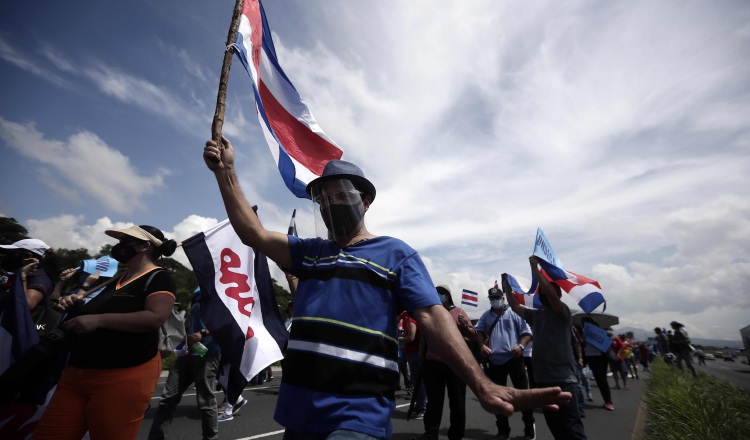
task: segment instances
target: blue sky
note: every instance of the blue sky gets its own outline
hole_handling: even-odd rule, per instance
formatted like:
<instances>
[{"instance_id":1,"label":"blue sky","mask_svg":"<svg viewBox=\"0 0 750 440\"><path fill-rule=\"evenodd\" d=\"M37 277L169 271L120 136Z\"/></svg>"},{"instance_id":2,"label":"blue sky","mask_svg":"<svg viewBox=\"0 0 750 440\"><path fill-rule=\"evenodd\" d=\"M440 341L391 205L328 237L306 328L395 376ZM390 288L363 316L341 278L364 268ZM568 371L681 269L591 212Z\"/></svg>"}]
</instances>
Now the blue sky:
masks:
<instances>
[{"instance_id":1,"label":"blue sky","mask_svg":"<svg viewBox=\"0 0 750 440\"><path fill-rule=\"evenodd\" d=\"M648 329L677 319L696 337L734 339L748 322L750 273L750 157L750 6L743 2L421 2L362 2L297 0L265 3L280 62L328 135L344 149L344 158L360 164L378 189L378 198L366 218L372 233L399 237L420 251L436 283L480 291L480 310L468 310L475 318L488 304L485 292L504 271L526 280L536 227L542 227L567 269L599 280L608 301L608 312L621 316L621 324ZM0 103L1 215L14 217L52 246L95 250L111 241L102 233L106 228L151 223L179 241L226 218L215 182L201 160L202 145L209 136L232 1L49 2L0 4L0 75L4 87ZM310 202L294 198L282 184L258 126L248 77L236 61L231 73L224 133L235 143L242 186L267 227L285 231L292 209L297 209L300 234L313 234Z\"/></svg>"}]
</instances>

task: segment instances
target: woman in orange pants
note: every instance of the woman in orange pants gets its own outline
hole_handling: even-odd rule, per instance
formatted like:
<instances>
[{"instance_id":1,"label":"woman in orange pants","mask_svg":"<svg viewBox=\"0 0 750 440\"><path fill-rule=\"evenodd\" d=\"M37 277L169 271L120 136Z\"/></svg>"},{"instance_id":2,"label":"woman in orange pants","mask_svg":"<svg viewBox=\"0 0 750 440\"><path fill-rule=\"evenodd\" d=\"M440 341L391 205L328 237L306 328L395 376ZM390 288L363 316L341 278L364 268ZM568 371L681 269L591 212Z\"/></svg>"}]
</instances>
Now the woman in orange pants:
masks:
<instances>
[{"instance_id":1,"label":"woman in orange pants","mask_svg":"<svg viewBox=\"0 0 750 440\"><path fill-rule=\"evenodd\" d=\"M112 257L126 266L127 270L93 299L82 307L80 315L67 321L63 326L65 332L74 334L69 361L56 390L34 433L34 439L80 440L87 430L92 440L128 440L135 439L157 382L161 368L161 358L158 351L158 331L170 315L174 301L175 284L169 273L155 264L162 255L170 256L177 246L173 240L166 240L160 230L146 225L120 230L107 230L106 234L118 239L119 243L112 248ZM73 295L60 299L61 308L70 308L78 298Z\"/></svg>"}]
</instances>

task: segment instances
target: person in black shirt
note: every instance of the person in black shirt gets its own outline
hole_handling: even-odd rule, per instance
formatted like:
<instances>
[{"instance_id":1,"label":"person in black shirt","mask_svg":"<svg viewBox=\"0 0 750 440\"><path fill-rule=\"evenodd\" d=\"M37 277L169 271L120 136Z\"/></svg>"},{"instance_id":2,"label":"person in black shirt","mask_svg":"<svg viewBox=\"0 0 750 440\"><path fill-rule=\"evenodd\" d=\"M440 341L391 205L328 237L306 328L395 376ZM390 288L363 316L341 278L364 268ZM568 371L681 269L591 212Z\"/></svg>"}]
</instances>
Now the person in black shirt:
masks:
<instances>
[{"instance_id":1,"label":"person in black shirt","mask_svg":"<svg viewBox=\"0 0 750 440\"><path fill-rule=\"evenodd\" d=\"M170 256L177 246L173 240L166 240L162 232L150 226L142 225L120 230L106 230L106 234L120 240L112 249L112 256L126 267L126 272L112 280L100 294L82 307L79 315L64 322L63 329L73 336L70 357L56 390L34 434L35 439L62 439L79 440L88 430L92 439L135 439L154 390L161 370L161 357L158 351L158 331L170 315L174 302L175 284L170 274L155 264L162 255ZM61 308L70 309L79 298L75 294L60 299Z\"/></svg>"}]
</instances>

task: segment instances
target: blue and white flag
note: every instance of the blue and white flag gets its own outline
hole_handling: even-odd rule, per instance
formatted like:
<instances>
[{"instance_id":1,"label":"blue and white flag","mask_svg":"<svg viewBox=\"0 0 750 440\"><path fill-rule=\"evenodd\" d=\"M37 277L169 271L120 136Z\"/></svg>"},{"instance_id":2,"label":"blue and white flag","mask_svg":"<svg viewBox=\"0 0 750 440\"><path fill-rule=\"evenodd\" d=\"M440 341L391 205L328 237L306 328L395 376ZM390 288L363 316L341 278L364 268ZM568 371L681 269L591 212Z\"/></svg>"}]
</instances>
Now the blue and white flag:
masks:
<instances>
[{"instance_id":1,"label":"blue and white flag","mask_svg":"<svg viewBox=\"0 0 750 440\"><path fill-rule=\"evenodd\" d=\"M118 261L109 256L103 256L97 259L82 260L80 267L80 270L88 274L93 274L97 271L99 271L99 276L103 278L111 278L117 273L118 267Z\"/></svg>"},{"instance_id":2,"label":"blue and white flag","mask_svg":"<svg viewBox=\"0 0 750 440\"><path fill-rule=\"evenodd\" d=\"M586 322L583 329L584 333L584 340L596 348L603 353L607 352L612 343L612 339L608 336L607 331L596 326Z\"/></svg>"},{"instance_id":3,"label":"blue and white flag","mask_svg":"<svg viewBox=\"0 0 750 440\"><path fill-rule=\"evenodd\" d=\"M474 307L478 307L478 293L465 289L463 289L462 294L462 305L466 305Z\"/></svg>"},{"instance_id":4,"label":"blue and white flag","mask_svg":"<svg viewBox=\"0 0 750 440\"><path fill-rule=\"evenodd\" d=\"M284 72L277 58L270 30L263 7L259 0L244 0L234 49L236 55L251 78L258 117L264 136L274 158L282 178L288 189L298 198L310 198L305 189L309 182L322 174L325 165L328 161L341 158L343 152L321 129L307 105Z\"/></svg>"},{"instance_id":5,"label":"blue and white flag","mask_svg":"<svg viewBox=\"0 0 750 440\"><path fill-rule=\"evenodd\" d=\"M221 348L227 382L226 393L230 402L235 402L250 379L273 363L283 358L288 339L288 334L283 324L275 298L266 256L243 244L229 222L225 220L207 231L196 235L183 242L183 247L193 267L204 295L201 312L203 321Z\"/></svg>"},{"instance_id":6,"label":"blue and white flag","mask_svg":"<svg viewBox=\"0 0 750 440\"><path fill-rule=\"evenodd\" d=\"M557 257L554 252L549 242L546 237L541 228L538 228L537 233L535 240L535 244L534 248L533 255L537 256L541 258L564 271L562 263Z\"/></svg>"}]
</instances>

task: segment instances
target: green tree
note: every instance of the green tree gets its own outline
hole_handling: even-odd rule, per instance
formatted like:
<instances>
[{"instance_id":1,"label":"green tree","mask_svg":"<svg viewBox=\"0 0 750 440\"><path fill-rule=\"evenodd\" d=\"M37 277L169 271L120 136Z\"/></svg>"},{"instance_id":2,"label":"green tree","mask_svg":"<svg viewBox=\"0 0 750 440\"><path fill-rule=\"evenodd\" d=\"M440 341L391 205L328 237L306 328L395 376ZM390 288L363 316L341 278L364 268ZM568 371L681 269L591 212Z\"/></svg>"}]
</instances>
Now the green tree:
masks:
<instances>
[{"instance_id":1,"label":"green tree","mask_svg":"<svg viewBox=\"0 0 750 440\"><path fill-rule=\"evenodd\" d=\"M189 269L176 260L171 258L163 257L156 263L169 271L175 281L176 287L175 291L176 301L181 304L184 308L189 309L191 299L194 291L198 285L197 279L193 271Z\"/></svg>"},{"instance_id":2,"label":"green tree","mask_svg":"<svg viewBox=\"0 0 750 440\"><path fill-rule=\"evenodd\" d=\"M29 238L27 229L18 223L15 218L4 217L0 217L0 244L10 244L20 240Z\"/></svg>"},{"instance_id":3,"label":"green tree","mask_svg":"<svg viewBox=\"0 0 750 440\"><path fill-rule=\"evenodd\" d=\"M276 299L282 318L286 318L285 313L286 309L288 305L293 299L291 293L286 289L278 284L276 280L272 277L272 283Z\"/></svg>"},{"instance_id":4,"label":"green tree","mask_svg":"<svg viewBox=\"0 0 750 440\"><path fill-rule=\"evenodd\" d=\"M111 254L112 245L108 244L104 244L101 248L97 254L93 257L97 259L104 256L110 256Z\"/></svg>"},{"instance_id":5,"label":"green tree","mask_svg":"<svg viewBox=\"0 0 750 440\"><path fill-rule=\"evenodd\" d=\"M56 255L58 267L62 270L79 266L81 261L92 258L85 248L73 249L57 248L53 250Z\"/></svg>"}]
</instances>

